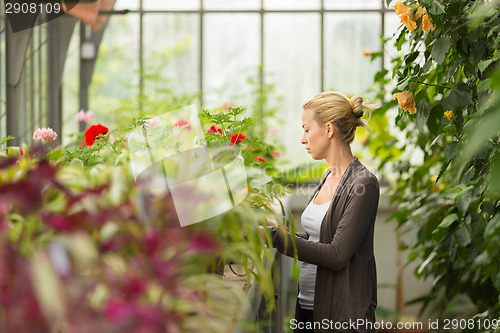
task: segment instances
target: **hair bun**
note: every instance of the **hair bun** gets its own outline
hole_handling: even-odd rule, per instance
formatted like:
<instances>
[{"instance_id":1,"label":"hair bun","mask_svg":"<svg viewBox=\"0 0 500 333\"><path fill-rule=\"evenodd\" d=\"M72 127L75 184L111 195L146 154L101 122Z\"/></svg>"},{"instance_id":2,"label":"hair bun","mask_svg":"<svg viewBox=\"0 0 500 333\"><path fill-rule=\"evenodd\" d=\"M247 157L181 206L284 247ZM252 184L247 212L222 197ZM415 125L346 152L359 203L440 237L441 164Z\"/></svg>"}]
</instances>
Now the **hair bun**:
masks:
<instances>
[{"instance_id":1,"label":"hair bun","mask_svg":"<svg viewBox=\"0 0 500 333\"><path fill-rule=\"evenodd\" d=\"M359 118L363 116L363 98L359 96L353 96L349 101L353 112L356 118Z\"/></svg>"}]
</instances>

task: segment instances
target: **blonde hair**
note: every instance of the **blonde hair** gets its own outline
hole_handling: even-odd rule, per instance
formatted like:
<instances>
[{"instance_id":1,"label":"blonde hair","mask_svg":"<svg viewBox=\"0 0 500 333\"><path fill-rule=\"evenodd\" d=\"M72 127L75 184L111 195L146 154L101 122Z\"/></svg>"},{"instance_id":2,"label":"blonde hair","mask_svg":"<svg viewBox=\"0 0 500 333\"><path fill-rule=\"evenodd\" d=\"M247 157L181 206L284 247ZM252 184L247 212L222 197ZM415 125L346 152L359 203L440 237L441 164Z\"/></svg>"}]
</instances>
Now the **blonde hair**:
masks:
<instances>
[{"instance_id":1,"label":"blonde hair","mask_svg":"<svg viewBox=\"0 0 500 333\"><path fill-rule=\"evenodd\" d=\"M354 139L356 127L361 127L368 128L368 125L360 118L364 115L364 110L370 110L370 108L363 103L363 98L359 96L354 96L350 99L340 92L326 91L315 96L311 99L303 104L303 109L308 109L313 110L316 120L323 126L329 123L333 123L342 134L342 141L350 145Z\"/></svg>"}]
</instances>

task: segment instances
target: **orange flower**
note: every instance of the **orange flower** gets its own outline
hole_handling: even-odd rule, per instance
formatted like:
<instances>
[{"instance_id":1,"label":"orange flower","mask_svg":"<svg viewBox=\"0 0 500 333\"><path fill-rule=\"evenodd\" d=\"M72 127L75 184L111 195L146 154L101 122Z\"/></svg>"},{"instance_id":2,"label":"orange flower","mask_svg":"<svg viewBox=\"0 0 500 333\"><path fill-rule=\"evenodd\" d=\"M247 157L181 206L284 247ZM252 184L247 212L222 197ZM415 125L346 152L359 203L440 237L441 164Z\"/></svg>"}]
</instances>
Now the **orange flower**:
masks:
<instances>
[{"instance_id":1,"label":"orange flower","mask_svg":"<svg viewBox=\"0 0 500 333\"><path fill-rule=\"evenodd\" d=\"M399 15L403 13L408 13L410 8L410 7L404 4L403 4L401 0L398 0L394 6L396 15Z\"/></svg>"},{"instance_id":2,"label":"orange flower","mask_svg":"<svg viewBox=\"0 0 500 333\"><path fill-rule=\"evenodd\" d=\"M450 122L454 122L456 119L454 115L453 111L449 110L445 112L444 111L444 116L445 114L446 118L448 118Z\"/></svg>"},{"instance_id":3,"label":"orange flower","mask_svg":"<svg viewBox=\"0 0 500 333\"><path fill-rule=\"evenodd\" d=\"M429 14L426 13L422 18L422 30L425 31L434 31L435 29L432 20L429 15Z\"/></svg>"},{"instance_id":4,"label":"orange flower","mask_svg":"<svg viewBox=\"0 0 500 333\"><path fill-rule=\"evenodd\" d=\"M393 6L395 9L395 13L400 16L401 22L402 23L404 23L407 29L411 32L415 30L417 26L416 22L417 18L415 18L413 14L412 9L417 7L418 3L410 6L403 4L401 0L398 0L394 6Z\"/></svg>"},{"instance_id":5,"label":"orange flower","mask_svg":"<svg viewBox=\"0 0 500 333\"><path fill-rule=\"evenodd\" d=\"M400 93L396 93L393 95L393 99L397 99L399 105L403 110L407 111L411 114L415 114L416 113L416 109L413 92L412 92L405 91Z\"/></svg>"},{"instance_id":6,"label":"orange flower","mask_svg":"<svg viewBox=\"0 0 500 333\"><path fill-rule=\"evenodd\" d=\"M417 25L413 15L411 12L407 12L409 13L403 13L400 15L401 21L401 23L404 23L409 32L413 32L417 27Z\"/></svg>"},{"instance_id":7,"label":"orange flower","mask_svg":"<svg viewBox=\"0 0 500 333\"><path fill-rule=\"evenodd\" d=\"M427 13L427 11L425 7L418 7L418 8L415 13L414 16L415 21L417 20L423 15Z\"/></svg>"},{"instance_id":8,"label":"orange flower","mask_svg":"<svg viewBox=\"0 0 500 333\"><path fill-rule=\"evenodd\" d=\"M373 53L372 51L368 51L364 50L365 51L362 51L363 56L368 57L372 55Z\"/></svg>"}]
</instances>

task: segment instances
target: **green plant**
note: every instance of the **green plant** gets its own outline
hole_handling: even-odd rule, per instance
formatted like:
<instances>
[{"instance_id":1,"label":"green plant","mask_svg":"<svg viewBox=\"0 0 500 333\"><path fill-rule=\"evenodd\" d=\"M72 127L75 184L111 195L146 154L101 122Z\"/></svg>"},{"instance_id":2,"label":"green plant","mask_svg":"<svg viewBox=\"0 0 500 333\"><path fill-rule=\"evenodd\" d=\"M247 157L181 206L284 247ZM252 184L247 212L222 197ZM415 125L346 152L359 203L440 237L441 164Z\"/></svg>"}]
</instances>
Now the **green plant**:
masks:
<instances>
[{"instance_id":1,"label":"green plant","mask_svg":"<svg viewBox=\"0 0 500 333\"><path fill-rule=\"evenodd\" d=\"M423 0L417 5L416 1L405 2L413 16L421 8L425 8L435 27L434 31L423 31L421 21L416 19L416 29L411 33L403 26L393 43L399 51L405 44L409 52L393 59L392 79L387 77L390 72L383 70L374 77L383 92L392 80L398 81L393 93L402 92L406 95L397 95L400 106L409 112L399 111L394 124L402 132L401 139L392 141L401 149L397 154L389 153L381 162L381 167L392 169L397 178L388 177L392 186L392 201L398 201L397 211L392 216L401 228L416 229L417 239L403 245L402 250L409 251L408 260L420 262L414 275L433 279L433 288L430 294L420 299L424 307L442 318L468 314L459 313L456 305L467 301L472 313L480 313L491 319L500 317L500 264L498 260L500 245L500 190L498 179L499 172L498 125L500 116L498 105L499 70L500 14L497 1L478 1L456 0L447 1ZM392 101L381 108L384 112L396 104ZM379 94L379 99L385 103L385 95ZM407 96L408 103L402 103Z\"/></svg>"}]
</instances>

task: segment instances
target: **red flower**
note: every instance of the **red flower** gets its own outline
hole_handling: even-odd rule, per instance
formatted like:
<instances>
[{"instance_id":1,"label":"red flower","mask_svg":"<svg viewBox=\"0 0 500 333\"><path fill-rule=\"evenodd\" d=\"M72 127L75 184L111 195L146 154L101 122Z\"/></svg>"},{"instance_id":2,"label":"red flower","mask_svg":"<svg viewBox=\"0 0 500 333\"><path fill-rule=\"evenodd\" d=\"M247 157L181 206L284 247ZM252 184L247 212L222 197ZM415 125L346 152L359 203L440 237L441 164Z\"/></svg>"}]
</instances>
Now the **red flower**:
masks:
<instances>
[{"instance_id":1,"label":"red flower","mask_svg":"<svg viewBox=\"0 0 500 333\"><path fill-rule=\"evenodd\" d=\"M271 152L271 155L274 157L279 157L280 155L280 153L276 152Z\"/></svg>"},{"instance_id":2,"label":"red flower","mask_svg":"<svg viewBox=\"0 0 500 333\"><path fill-rule=\"evenodd\" d=\"M251 146L249 146L244 149L246 150L255 150L255 148Z\"/></svg>"},{"instance_id":3,"label":"red flower","mask_svg":"<svg viewBox=\"0 0 500 333\"><path fill-rule=\"evenodd\" d=\"M98 125L93 125L89 127L85 133L85 141L87 146L92 146L97 136L101 134L103 135L108 133L108 128L100 124L96 124Z\"/></svg>"},{"instance_id":4,"label":"red flower","mask_svg":"<svg viewBox=\"0 0 500 333\"><path fill-rule=\"evenodd\" d=\"M255 157L255 160L258 161L262 162L266 162L266 160L264 158L260 157Z\"/></svg>"},{"instance_id":5,"label":"red flower","mask_svg":"<svg viewBox=\"0 0 500 333\"><path fill-rule=\"evenodd\" d=\"M222 134L222 129L217 127L214 125L212 125L207 131L206 133L208 134L211 133L217 134L217 132L221 134Z\"/></svg>"},{"instance_id":6,"label":"red flower","mask_svg":"<svg viewBox=\"0 0 500 333\"><path fill-rule=\"evenodd\" d=\"M23 150L20 149L19 151L20 155L24 155L24 154Z\"/></svg>"},{"instance_id":7,"label":"red flower","mask_svg":"<svg viewBox=\"0 0 500 333\"><path fill-rule=\"evenodd\" d=\"M173 125L175 127L184 128L188 130L191 130L192 128L190 124L187 120L181 119Z\"/></svg>"},{"instance_id":8,"label":"red flower","mask_svg":"<svg viewBox=\"0 0 500 333\"><path fill-rule=\"evenodd\" d=\"M238 144L244 139L247 137L242 133L238 132L237 133L233 133L231 136L231 145Z\"/></svg>"}]
</instances>

